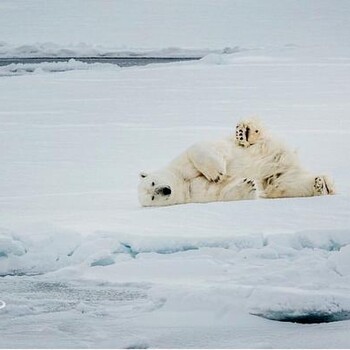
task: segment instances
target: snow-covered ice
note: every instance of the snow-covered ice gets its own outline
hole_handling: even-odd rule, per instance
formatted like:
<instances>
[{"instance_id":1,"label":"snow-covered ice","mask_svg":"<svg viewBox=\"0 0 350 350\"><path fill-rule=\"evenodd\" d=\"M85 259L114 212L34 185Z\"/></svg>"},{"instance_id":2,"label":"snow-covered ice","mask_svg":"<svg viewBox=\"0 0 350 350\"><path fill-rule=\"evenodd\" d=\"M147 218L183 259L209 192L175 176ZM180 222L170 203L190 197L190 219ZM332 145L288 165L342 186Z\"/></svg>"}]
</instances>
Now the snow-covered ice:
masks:
<instances>
[{"instance_id":1,"label":"snow-covered ice","mask_svg":"<svg viewBox=\"0 0 350 350\"><path fill-rule=\"evenodd\" d=\"M0 55L6 56L14 48L24 45L30 50L33 45L59 53L62 48L77 47L88 52L98 44L116 50L162 50L166 47L212 52L199 61L121 68L111 65L76 62L13 65L0 68L0 107L1 144L0 165L0 300L7 304L0 311L0 348L49 348L100 348L350 348L350 191L349 186L350 160L350 58L345 39L349 36L346 1L279 2L244 1L237 14L231 6L216 6L216 1L203 1L203 8L192 16L192 27L187 16L196 3L179 1L167 8L163 2L131 2L137 23L150 25L145 33L159 33L161 21L149 23L162 13L167 20L176 6L179 11L174 22L169 21L170 28L186 23L184 31L164 31L148 40L126 29L127 37L118 36L118 25L129 27L129 23L107 20L104 25L115 30L114 34L98 26L93 13L108 15L119 3L123 10L119 15L122 19L127 9L123 1L102 1L110 7L95 9L95 1L87 1L81 16L86 15L80 30L58 33L56 24L48 25L53 13L66 13L64 26L71 29L82 3L61 1L49 6L42 0L34 2L4 0L0 4L2 41ZM303 163L316 173L327 173L334 177L338 194L334 196L182 205L158 208L141 208L137 200L138 173L142 170L158 169L195 141L224 137L232 133L238 120L251 115L259 115L269 129L297 150ZM29 9L39 19L26 31L13 31L20 21L27 23L33 19L25 15ZM222 47L248 47L219 54ZM215 22L212 18L224 18L221 26L204 25ZM286 18L294 18L298 25L290 27ZM155 12L145 11L146 3L152 3Z\"/></svg>"},{"instance_id":2,"label":"snow-covered ice","mask_svg":"<svg viewBox=\"0 0 350 350\"><path fill-rule=\"evenodd\" d=\"M349 257L350 233L348 173L350 123L347 117L350 67L347 62L321 58L272 56L256 57L233 56L205 58L201 61L120 69L114 66L96 67L49 74L39 70L37 74L2 77L1 140L1 223L0 248L1 298L7 304L1 311L1 347L10 347L345 347L349 346ZM158 168L195 141L227 136L239 118L257 113L276 134L298 150L303 162L312 170L333 174L339 194L324 197L197 204L158 208L140 208L136 191L139 170ZM298 320L342 321L309 325L275 321Z\"/></svg>"}]
</instances>

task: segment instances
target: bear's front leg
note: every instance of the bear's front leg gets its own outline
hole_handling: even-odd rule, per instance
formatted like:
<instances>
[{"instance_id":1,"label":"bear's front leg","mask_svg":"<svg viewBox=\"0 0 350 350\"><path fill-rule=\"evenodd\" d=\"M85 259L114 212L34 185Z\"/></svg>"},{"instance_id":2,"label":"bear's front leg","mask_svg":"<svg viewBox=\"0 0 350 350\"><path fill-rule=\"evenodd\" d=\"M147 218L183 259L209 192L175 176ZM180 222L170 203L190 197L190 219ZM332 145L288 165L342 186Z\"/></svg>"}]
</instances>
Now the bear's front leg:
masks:
<instances>
[{"instance_id":1,"label":"bear's front leg","mask_svg":"<svg viewBox=\"0 0 350 350\"><path fill-rule=\"evenodd\" d=\"M209 143L202 143L192 146L188 151L188 157L189 159L197 170L201 174L209 181L218 183L222 181L226 174L226 161L222 155Z\"/></svg>"}]
</instances>

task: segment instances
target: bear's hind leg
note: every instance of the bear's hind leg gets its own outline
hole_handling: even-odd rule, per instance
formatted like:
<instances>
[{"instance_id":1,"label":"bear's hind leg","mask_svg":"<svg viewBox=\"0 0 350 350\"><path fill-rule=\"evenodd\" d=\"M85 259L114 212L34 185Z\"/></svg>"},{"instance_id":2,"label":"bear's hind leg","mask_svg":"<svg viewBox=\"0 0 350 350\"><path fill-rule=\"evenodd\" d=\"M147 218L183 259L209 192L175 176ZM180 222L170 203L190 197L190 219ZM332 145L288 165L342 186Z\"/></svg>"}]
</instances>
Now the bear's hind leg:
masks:
<instances>
[{"instance_id":1,"label":"bear's hind leg","mask_svg":"<svg viewBox=\"0 0 350 350\"><path fill-rule=\"evenodd\" d=\"M327 195L331 195L335 193L334 185L333 184L331 180L326 176L319 176L315 177L313 188L313 194L314 196Z\"/></svg>"},{"instance_id":2,"label":"bear's hind leg","mask_svg":"<svg viewBox=\"0 0 350 350\"><path fill-rule=\"evenodd\" d=\"M307 197L334 194L335 192L332 181L325 176L318 176L316 177L310 174L304 173L290 172L292 173L286 173L279 176L274 175L267 178L263 179L262 184L263 192L260 197L269 198L301 197Z\"/></svg>"}]
</instances>

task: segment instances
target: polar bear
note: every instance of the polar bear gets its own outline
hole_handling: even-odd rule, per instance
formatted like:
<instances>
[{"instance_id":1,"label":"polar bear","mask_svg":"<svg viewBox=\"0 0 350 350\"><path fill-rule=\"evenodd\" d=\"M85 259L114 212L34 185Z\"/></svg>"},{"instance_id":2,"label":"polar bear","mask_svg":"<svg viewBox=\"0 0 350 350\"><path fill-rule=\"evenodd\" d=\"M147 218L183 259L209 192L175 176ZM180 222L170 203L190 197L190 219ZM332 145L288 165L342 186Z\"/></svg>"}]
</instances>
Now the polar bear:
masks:
<instances>
[{"instance_id":1,"label":"polar bear","mask_svg":"<svg viewBox=\"0 0 350 350\"><path fill-rule=\"evenodd\" d=\"M217 201L230 201L248 199L255 199L258 197L257 192L257 187L254 180L245 178L233 181L228 177L220 182L217 180L213 181L209 180L195 168L190 157L190 152L186 151L166 167L158 171L149 174L144 172L140 173L141 180L138 190L139 200L142 206L162 206L189 203L201 203ZM198 174L193 177L188 177L191 172Z\"/></svg>"},{"instance_id":2,"label":"polar bear","mask_svg":"<svg viewBox=\"0 0 350 350\"><path fill-rule=\"evenodd\" d=\"M201 142L193 145L162 169L150 174L143 172L139 175L141 179L138 190L139 200L142 206L160 206L196 202L227 201L262 198L300 197L330 194L334 194L334 188L330 179L326 176L315 176L302 168L295 153L290 150L279 141L269 135L258 120L241 121L236 127L234 135L221 140Z\"/></svg>"}]
</instances>

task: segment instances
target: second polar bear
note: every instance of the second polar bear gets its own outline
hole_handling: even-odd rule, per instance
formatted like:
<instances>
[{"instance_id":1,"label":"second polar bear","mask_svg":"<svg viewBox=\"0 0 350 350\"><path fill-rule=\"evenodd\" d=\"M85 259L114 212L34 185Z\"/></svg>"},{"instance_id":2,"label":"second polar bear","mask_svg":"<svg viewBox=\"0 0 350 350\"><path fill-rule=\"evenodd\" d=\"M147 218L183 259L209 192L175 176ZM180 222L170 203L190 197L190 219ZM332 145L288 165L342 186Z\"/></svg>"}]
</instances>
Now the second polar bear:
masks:
<instances>
[{"instance_id":1,"label":"second polar bear","mask_svg":"<svg viewBox=\"0 0 350 350\"><path fill-rule=\"evenodd\" d=\"M299 197L333 194L335 190L330 179L326 176L317 176L303 169L295 153L291 151L280 142L269 135L259 122L254 120L240 122L233 137L213 142L200 142L192 146L178 157L162 170L149 174L141 173L141 181L139 187L139 199L142 206L158 206L194 202L227 201L245 199L254 199L258 197L257 187L260 189L259 195L266 198Z\"/></svg>"}]
</instances>

